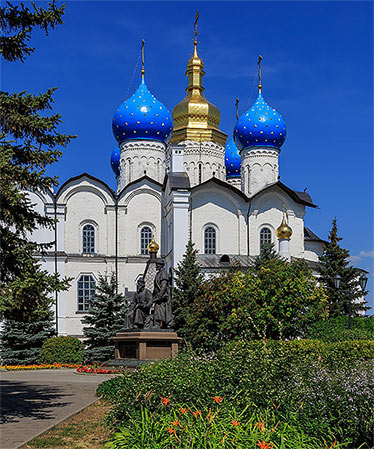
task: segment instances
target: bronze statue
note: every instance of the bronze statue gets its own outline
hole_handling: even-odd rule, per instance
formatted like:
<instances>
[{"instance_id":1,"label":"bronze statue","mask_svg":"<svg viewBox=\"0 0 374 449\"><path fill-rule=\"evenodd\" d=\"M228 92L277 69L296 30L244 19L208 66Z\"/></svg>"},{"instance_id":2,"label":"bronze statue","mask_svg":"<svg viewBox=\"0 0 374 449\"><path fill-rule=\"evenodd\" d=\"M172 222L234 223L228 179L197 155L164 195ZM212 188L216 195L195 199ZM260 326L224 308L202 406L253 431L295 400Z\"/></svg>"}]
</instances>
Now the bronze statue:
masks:
<instances>
[{"instance_id":1,"label":"bronze statue","mask_svg":"<svg viewBox=\"0 0 374 449\"><path fill-rule=\"evenodd\" d=\"M165 260L159 259L156 262L156 270L157 270L154 282L153 300L154 304L154 310L153 314L154 326L156 328L171 328L174 322L174 319L171 308L171 294L168 274L164 268L165 264Z\"/></svg>"},{"instance_id":2,"label":"bronze statue","mask_svg":"<svg viewBox=\"0 0 374 449\"><path fill-rule=\"evenodd\" d=\"M156 257L159 246L155 241L153 236L148 248L150 258L147 263L143 278L140 278L137 283L137 290L134 296L133 301L125 318L125 325L127 329L171 329L174 323L174 318L171 307L171 292L169 276L165 269L165 260ZM153 294L152 290L153 285Z\"/></svg>"}]
</instances>

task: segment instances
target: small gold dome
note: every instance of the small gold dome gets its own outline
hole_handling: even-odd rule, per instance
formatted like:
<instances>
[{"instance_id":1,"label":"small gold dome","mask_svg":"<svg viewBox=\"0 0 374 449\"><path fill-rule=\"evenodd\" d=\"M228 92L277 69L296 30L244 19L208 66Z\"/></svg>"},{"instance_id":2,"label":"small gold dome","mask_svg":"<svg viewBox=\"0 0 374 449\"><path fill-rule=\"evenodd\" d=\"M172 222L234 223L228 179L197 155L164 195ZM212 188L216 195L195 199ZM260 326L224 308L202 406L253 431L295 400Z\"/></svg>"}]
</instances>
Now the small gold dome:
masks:
<instances>
[{"instance_id":1,"label":"small gold dome","mask_svg":"<svg viewBox=\"0 0 374 449\"><path fill-rule=\"evenodd\" d=\"M148 244L147 248L150 254L151 253L157 253L159 249L159 245L156 242L153 235L152 236L151 242Z\"/></svg>"},{"instance_id":2,"label":"small gold dome","mask_svg":"<svg viewBox=\"0 0 374 449\"><path fill-rule=\"evenodd\" d=\"M279 240L284 239L285 239L289 240L292 235L292 230L286 221L285 213L283 213L283 217L282 222L278 228L276 230L276 234Z\"/></svg>"}]
</instances>

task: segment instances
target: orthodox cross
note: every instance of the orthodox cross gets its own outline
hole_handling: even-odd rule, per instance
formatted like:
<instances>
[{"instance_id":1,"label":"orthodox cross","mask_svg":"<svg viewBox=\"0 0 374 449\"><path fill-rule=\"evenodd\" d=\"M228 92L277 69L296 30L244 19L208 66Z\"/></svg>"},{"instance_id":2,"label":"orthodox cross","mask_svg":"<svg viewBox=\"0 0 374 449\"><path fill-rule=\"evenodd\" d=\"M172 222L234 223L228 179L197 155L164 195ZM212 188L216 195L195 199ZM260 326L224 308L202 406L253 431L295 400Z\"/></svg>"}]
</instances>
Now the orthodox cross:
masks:
<instances>
[{"instance_id":1,"label":"orthodox cross","mask_svg":"<svg viewBox=\"0 0 374 449\"><path fill-rule=\"evenodd\" d=\"M142 68L141 73L143 78L145 73L144 66L144 46L145 42L143 38L142 40L141 48L142 60Z\"/></svg>"},{"instance_id":2,"label":"orthodox cross","mask_svg":"<svg viewBox=\"0 0 374 449\"><path fill-rule=\"evenodd\" d=\"M235 102L236 112L236 119L237 121L239 116L238 109L239 100L237 97Z\"/></svg>"},{"instance_id":3,"label":"orthodox cross","mask_svg":"<svg viewBox=\"0 0 374 449\"><path fill-rule=\"evenodd\" d=\"M259 78L259 82L258 89L259 87L259 92L261 92L262 85L261 84L261 62L263 58L260 54L259 56L258 63L257 63L259 67L259 70L258 74Z\"/></svg>"},{"instance_id":4,"label":"orthodox cross","mask_svg":"<svg viewBox=\"0 0 374 449\"><path fill-rule=\"evenodd\" d=\"M197 9L195 19L194 26L195 30L194 28L195 43L197 43L197 27L198 25L199 13Z\"/></svg>"}]
</instances>

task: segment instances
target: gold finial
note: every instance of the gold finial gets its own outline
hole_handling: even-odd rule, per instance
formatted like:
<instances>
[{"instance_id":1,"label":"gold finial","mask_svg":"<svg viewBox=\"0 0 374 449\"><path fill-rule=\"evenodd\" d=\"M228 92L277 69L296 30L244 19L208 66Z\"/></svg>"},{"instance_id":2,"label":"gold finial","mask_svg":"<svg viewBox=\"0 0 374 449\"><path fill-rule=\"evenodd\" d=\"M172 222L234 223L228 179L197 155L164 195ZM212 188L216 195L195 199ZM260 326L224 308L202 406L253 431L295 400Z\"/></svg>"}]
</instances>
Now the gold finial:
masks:
<instances>
[{"instance_id":1,"label":"gold finial","mask_svg":"<svg viewBox=\"0 0 374 449\"><path fill-rule=\"evenodd\" d=\"M238 107L239 103L239 99L237 97L235 102L236 112L236 120L238 120L239 116Z\"/></svg>"},{"instance_id":2,"label":"gold finial","mask_svg":"<svg viewBox=\"0 0 374 449\"><path fill-rule=\"evenodd\" d=\"M159 249L159 245L156 242L154 238L154 234L152 234L152 238L151 241L147 246L147 250L148 248L149 253L157 253Z\"/></svg>"},{"instance_id":3,"label":"gold finial","mask_svg":"<svg viewBox=\"0 0 374 449\"><path fill-rule=\"evenodd\" d=\"M143 79L144 77L145 72L144 65L144 48L145 42L143 38L142 40L141 48L142 60L142 66L141 73Z\"/></svg>"},{"instance_id":4,"label":"gold finial","mask_svg":"<svg viewBox=\"0 0 374 449\"><path fill-rule=\"evenodd\" d=\"M292 230L288 224L287 225L286 217L285 204L283 204L283 217L282 221L280 225L276 230L276 234L279 240L284 239L288 240L291 238L292 234Z\"/></svg>"},{"instance_id":5,"label":"gold finial","mask_svg":"<svg viewBox=\"0 0 374 449\"><path fill-rule=\"evenodd\" d=\"M258 90L259 88L259 93L261 93L262 86L261 81L261 62L263 58L260 54L259 56L258 63L257 63L259 67L259 71L258 73L259 79Z\"/></svg>"}]
</instances>

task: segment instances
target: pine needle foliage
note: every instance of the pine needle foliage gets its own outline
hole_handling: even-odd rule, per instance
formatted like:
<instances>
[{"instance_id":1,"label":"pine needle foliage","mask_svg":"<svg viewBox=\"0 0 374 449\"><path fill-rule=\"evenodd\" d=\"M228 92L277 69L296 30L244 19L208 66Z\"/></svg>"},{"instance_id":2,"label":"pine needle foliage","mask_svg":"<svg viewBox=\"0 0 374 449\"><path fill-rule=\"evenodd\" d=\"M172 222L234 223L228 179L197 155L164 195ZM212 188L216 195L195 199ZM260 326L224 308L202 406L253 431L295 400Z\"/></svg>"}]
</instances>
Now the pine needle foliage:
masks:
<instances>
[{"instance_id":1,"label":"pine needle foliage","mask_svg":"<svg viewBox=\"0 0 374 449\"><path fill-rule=\"evenodd\" d=\"M17 93L0 91L0 194L1 208L0 225L1 253L0 267L1 271L0 284L0 315L5 321L1 332L2 346L2 356L7 357L3 350L20 354L14 335L22 336L24 345L34 344L35 353L41 349L42 339L51 336L52 316L50 310L53 300L53 293L68 288L68 280L60 280L57 274L52 275L42 270L38 261L54 243L38 244L30 239L30 234L38 228L53 228L55 220L43 216L36 211L28 196L27 191L49 192L57 183L57 179L46 175L47 167L57 161L62 154L61 149L65 147L75 136L58 133L58 126L61 122L61 114L48 114L53 104L53 94L56 88L52 88L39 95L30 94L25 91ZM2 35L0 39L2 59L8 62L23 62L35 49L28 45L33 29L38 27L47 34L49 30L62 23L64 6L58 7L53 0L47 8L37 7L33 2L29 8L23 4L2 3L0 10L0 20Z\"/></svg>"},{"instance_id":2,"label":"pine needle foliage","mask_svg":"<svg viewBox=\"0 0 374 449\"><path fill-rule=\"evenodd\" d=\"M261 245L260 255L256 256L253 261L252 266L256 271L260 269L267 261L277 259L279 260L280 258L279 254L276 252L274 243L263 243L265 244Z\"/></svg>"},{"instance_id":3,"label":"pine needle foliage","mask_svg":"<svg viewBox=\"0 0 374 449\"><path fill-rule=\"evenodd\" d=\"M86 338L85 343L86 347L85 352L86 361L91 362L101 362L114 358L114 344L112 339L118 331L124 328L124 322L126 310L125 297L121 294L117 292L117 282L115 272L108 276L100 275L95 294L89 304L88 314L82 319L82 323L87 326L83 328L83 333Z\"/></svg>"},{"instance_id":4,"label":"pine needle foliage","mask_svg":"<svg viewBox=\"0 0 374 449\"><path fill-rule=\"evenodd\" d=\"M320 280L325 286L328 298L330 318L348 314L349 300L351 301L352 316L358 315L368 309L364 298L367 293L362 291L359 282L361 271L355 267L349 266L349 251L341 247L339 243L342 239L338 234L337 222L335 217L332 223L332 228L328 237L329 241L320 259L318 270L321 277ZM341 283L339 289L336 288L334 280L337 275L341 276Z\"/></svg>"},{"instance_id":5,"label":"pine needle foliage","mask_svg":"<svg viewBox=\"0 0 374 449\"><path fill-rule=\"evenodd\" d=\"M198 251L194 248L194 244L190 239L186 246L186 251L181 262L180 262L175 270L175 275L174 280L175 286L173 289L173 297L172 301L173 307L173 313L175 317L175 328L179 331L180 335L184 335L184 329L186 325L186 313L187 309L194 301L196 297L200 294L203 282L203 276L197 263L197 256Z\"/></svg>"}]
</instances>

